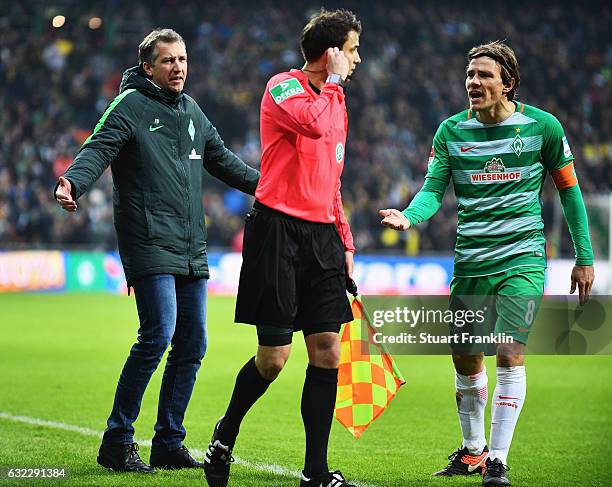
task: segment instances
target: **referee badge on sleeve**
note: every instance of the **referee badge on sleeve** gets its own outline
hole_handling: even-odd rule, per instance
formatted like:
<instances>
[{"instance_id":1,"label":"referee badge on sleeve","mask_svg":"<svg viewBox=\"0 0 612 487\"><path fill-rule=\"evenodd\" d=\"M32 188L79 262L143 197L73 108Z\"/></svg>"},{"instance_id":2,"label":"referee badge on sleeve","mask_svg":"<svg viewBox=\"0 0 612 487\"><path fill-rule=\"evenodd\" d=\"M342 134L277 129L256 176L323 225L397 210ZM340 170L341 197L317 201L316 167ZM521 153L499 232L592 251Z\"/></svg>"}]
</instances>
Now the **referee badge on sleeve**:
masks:
<instances>
[{"instance_id":1,"label":"referee badge on sleeve","mask_svg":"<svg viewBox=\"0 0 612 487\"><path fill-rule=\"evenodd\" d=\"M299 94L304 93L304 89L296 78L290 78L270 88L270 93L276 104L279 104L283 102L287 99L291 97Z\"/></svg>"},{"instance_id":2,"label":"referee badge on sleeve","mask_svg":"<svg viewBox=\"0 0 612 487\"><path fill-rule=\"evenodd\" d=\"M340 142L339 142L336 147L335 153L338 164L340 164L342 162L344 155L344 147L342 143Z\"/></svg>"}]
</instances>

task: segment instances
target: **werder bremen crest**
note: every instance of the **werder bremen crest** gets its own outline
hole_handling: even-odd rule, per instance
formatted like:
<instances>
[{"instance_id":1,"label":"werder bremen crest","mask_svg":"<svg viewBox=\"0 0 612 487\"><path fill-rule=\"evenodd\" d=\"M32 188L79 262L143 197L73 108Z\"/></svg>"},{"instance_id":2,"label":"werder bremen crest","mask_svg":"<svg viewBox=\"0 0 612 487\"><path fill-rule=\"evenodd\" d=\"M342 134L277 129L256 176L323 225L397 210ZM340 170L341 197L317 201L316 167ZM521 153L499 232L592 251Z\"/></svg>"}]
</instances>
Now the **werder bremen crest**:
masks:
<instances>
[{"instance_id":1,"label":"werder bremen crest","mask_svg":"<svg viewBox=\"0 0 612 487\"><path fill-rule=\"evenodd\" d=\"M484 169L485 173L501 173L505 172L505 167L503 162L501 158L497 158L493 157L493 158L485 163Z\"/></svg>"},{"instance_id":2,"label":"werder bremen crest","mask_svg":"<svg viewBox=\"0 0 612 487\"><path fill-rule=\"evenodd\" d=\"M517 156L519 158L521 154L525 145L525 144L519 134L517 133L512 143L512 149Z\"/></svg>"},{"instance_id":3,"label":"werder bremen crest","mask_svg":"<svg viewBox=\"0 0 612 487\"><path fill-rule=\"evenodd\" d=\"M195 133L195 127L191 118L188 129L188 132L192 141L194 141Z\"/></svg>"}]
</instances>

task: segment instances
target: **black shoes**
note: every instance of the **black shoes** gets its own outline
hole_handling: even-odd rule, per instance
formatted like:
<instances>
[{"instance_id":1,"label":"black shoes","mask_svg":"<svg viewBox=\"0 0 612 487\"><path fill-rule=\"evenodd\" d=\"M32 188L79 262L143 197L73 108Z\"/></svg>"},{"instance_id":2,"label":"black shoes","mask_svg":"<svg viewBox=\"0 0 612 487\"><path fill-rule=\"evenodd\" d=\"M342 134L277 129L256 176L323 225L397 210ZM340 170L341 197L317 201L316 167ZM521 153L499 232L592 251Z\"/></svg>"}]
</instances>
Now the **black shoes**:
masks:
<instances>
[{"instance_id":1,"label":"black shoes","mask_svg":"<svg viewBox=\"0 0 612 487\"><path fill-rule=\"evenodd\" d=\"M99 453L96 461L101 465L114 471L121 472L156 473L155 469L145 464L140 457L138 453L138 444L134 443L122 445L114 445L102 443L99 449Z\"/></svg>"},{"instance_id":2,"label":"black shoes","mask_svg":"<svg viewBox=\"0 0 612 487\"><path fill-rule=\"evenodd\" d=\"M489 451L486 445L483 451L480 455L471 455L467 448L458 449L447 458L451 461L445 468L432 474L434 476L444 476L465 475L469 475L482 472L482 467L487 459Z\"/></svg>"},{"instance_id":3,"label":"black shoes","mask_svg":"<svg viewBox=\"0 0 612 487\"><path fill-rule=\"evenodd\" d=\"M193 458L185 446L181 446L181 447L172 451L156 449L151 451L150 462L152 467L155 467L165 469L179 469L200 468L204 468L204 463L200 462Z\"/></svg>"},{"instance_id":4,"label":"black shoes","mask_svg":"<svg viewBox=\"0 0 612 487\"><path fill-rule=\"evenodd\" d=\"M218 428L223 417L215 425L214 431L205 456L204 469L206 479L208 483L209 487L226 487L228 483L231 464L235 460L232 456L232 449L228 446L221 444L217 437Z\"/></svg>"},{"instance_id":5,"label":"black shoes","mask_svg":"<svg viewBox=\"0 0 612 487\"><path fill-rule=\"evenodd\" d=\"M506 473L509 469L500 459L496 458L493 461L487 458L483 476L483 486L492 487L502 486L506 487L511 485L510 481L506 475Z\"/></svg>"},{"instance_id":6,"label":"black shoes","mask_svg":"<svg viewBox=\"0 0 612 487\"><path fill-rule=\"evenodd\" d=\"M356 487L356 486L347 482L340 471L334 471L332 472L328 472L320 476L308 478L302 472L300 483L300 487Z\"/></svg>"}]
</instances>

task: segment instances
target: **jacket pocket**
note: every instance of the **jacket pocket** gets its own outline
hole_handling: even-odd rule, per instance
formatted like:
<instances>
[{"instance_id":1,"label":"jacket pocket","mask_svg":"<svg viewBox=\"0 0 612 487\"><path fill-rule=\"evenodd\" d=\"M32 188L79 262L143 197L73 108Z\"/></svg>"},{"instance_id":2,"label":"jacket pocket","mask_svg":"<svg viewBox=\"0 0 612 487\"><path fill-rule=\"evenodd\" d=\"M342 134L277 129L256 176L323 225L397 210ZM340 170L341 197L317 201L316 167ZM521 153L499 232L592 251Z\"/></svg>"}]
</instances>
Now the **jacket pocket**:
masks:
<instances>
[{"instance_id":1,"label":"jacket pocket","mask_svg":"<svg viewBox=\"0 0 612 487\"><path fill-rule=\"evenodd\" d=\"M166 249L175 251L186 251L187 245L187 227L185 218L175 212L171 209L164 205L156 204L155 199L151 198L150 195L145 195L145 211L149 241L153 244Z\"/></svg>"}]
</instances>

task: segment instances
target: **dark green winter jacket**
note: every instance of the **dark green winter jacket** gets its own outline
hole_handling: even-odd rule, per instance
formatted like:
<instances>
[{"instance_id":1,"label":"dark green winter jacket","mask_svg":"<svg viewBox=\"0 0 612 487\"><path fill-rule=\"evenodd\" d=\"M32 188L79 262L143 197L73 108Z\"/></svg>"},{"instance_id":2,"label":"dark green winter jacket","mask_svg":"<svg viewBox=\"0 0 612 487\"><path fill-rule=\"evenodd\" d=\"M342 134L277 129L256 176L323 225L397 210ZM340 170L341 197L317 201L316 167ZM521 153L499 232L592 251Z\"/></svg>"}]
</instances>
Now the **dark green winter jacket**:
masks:
<instances>
[{"instance_id":1,"label":"dark green winter jacket","mask_svg":"<svg viewBox=\"0 0 612 487\"><path fill-rule=\"evenodd\" d=\"M92 135L86 140L64 177L72 183L75 198L82 196L110 164L113 178L113 195L114 217L120 255L129 285L145 275L164 273L209 277L206 253L206 232L202 202L202 167L228 185L254 195L260 172L248 166L225 147L217 131L194 100L184 93L176 94L161 89L151 82L140 68L134 67L125 71L118 96L110 104L97 124Z\"/></svg>"}]
</instances>

